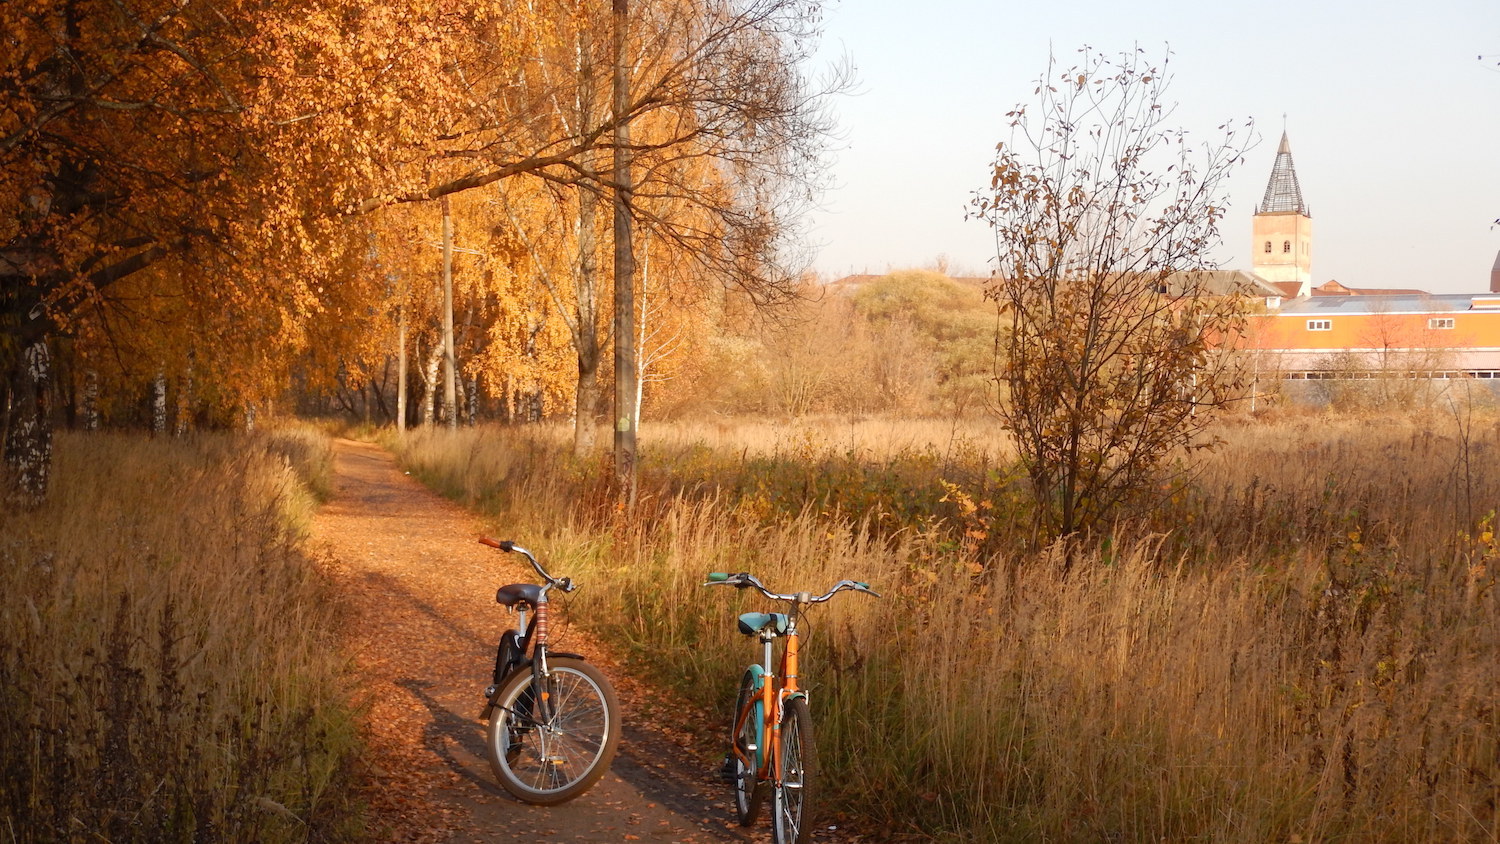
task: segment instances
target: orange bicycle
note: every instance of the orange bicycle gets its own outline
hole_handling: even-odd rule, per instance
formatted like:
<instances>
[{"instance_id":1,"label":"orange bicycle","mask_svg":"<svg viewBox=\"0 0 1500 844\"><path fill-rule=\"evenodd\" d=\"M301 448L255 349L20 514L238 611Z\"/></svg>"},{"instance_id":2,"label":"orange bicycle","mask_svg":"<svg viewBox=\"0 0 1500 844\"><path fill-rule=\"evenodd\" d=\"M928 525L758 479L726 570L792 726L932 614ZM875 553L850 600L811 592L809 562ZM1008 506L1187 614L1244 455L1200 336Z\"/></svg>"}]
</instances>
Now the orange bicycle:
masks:
<instances>
[{"instance_id":1,"label":"orange bicycle","mask_svg":"<svg viewBox=\"0 0 1500 844\"><path fill-rule=\"evenodd\" d=\"M768 791L773 796L773 841L777 844L804 844L811 839L810 809L817 780L817 762L807 691L799 685L797 624L804 607L828 601L837 593L848 589L880 597L864 583L844 579L820 597L809 593L781 594L771 592L758 579L747 573L710 573L706 585L730 585L740 589L755 588L770 599L790 603L789 613L750 612L738 616L738 629L742 634L759 637L763 647L761 664L751 664L743 673L735 704L730 753L726 755L720 776L733 786L739 823L747 827L755 822ZM774 643L780 638L784 643L779 665L773 674Z\"/></svg>"}]
</instances>

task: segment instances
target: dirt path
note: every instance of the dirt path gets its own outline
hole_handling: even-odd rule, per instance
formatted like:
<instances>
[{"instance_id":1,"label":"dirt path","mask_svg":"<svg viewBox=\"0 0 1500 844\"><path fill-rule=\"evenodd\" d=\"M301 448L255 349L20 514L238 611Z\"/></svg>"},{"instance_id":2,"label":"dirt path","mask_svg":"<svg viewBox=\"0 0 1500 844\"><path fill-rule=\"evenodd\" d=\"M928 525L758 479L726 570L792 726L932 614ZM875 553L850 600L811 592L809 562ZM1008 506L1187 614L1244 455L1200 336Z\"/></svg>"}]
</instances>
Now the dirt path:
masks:
<instances>
[{"instance_id":1,"label":"dirt path","mask_svg":"<svg viewBox=\"0 0 1500 844\"><path fill-rule=\"evenodd\" d=\"M370 444L338 439L335 445L336 493L313 521L314 546L322 548L354 608L347 629L356 664L368 690L366 781L376 837L387 840L477 842L522 840L715 842L756 840L734 825L726 789L714 777L714 763L689 750L682 733L647 724L642 713L670 711L669 703L622 672L603 647L567 621L554 628L554 645L584 654L605 669L621 696L624 712L623 741L610 773L586 795L559 807L533 807L514 800L494 782L483 752L484 726L478 715L493 664L495 641L513 618L492 600L499 584L534 580L512 557L481 546L474 539L488 531L475 516L432 493L399 471L390 454ZM524 534L507 535L499 537L525 541Z\"/></svg>"}]
</instances>

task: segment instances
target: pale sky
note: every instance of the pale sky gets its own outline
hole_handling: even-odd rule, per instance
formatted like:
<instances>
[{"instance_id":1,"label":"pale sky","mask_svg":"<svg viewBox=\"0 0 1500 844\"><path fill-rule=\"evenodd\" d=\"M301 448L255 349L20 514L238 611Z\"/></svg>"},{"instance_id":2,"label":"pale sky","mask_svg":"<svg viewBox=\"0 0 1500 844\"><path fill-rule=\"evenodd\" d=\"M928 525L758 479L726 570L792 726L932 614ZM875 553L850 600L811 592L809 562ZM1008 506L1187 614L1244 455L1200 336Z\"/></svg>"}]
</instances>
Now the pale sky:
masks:
<instances>
[{"instance_id":1,"label":"pale sky","mask_svg":"<svg viewBox=\"0 0 1500 844\"><path fill-rule=\"evenodd\" d=\"M1051 50L1064 68L1071 65L1081 45L1114 54L1139 44L1153 58L1170 46L1175 123L1207 141L1225 119L1253 120L1261 140L1227 183L1229 210L1217 259L1225 268L1249 268L1250 217L1262 196L1285 125L1304 197L1313 217L1313 282L1335 279L1352 287L1415 287L1439 294L1485 291L1500 243L1500 56L1500 0L1431 0L1417 4L1316 0L1210 3L1169 0L1079 0L1054 4L1037 0L835 0L825 19L824 54L845 54L857 68L860 93L834 103L845 136L832 158L833 186L809 222L817 270L829 277L931 265L943 254L953 274L987 275L995 248L986 224L963 219L972 194L986 186L995 143L1010 137L1004 114L1029 98Z\"/></svg>"}]
</instances>

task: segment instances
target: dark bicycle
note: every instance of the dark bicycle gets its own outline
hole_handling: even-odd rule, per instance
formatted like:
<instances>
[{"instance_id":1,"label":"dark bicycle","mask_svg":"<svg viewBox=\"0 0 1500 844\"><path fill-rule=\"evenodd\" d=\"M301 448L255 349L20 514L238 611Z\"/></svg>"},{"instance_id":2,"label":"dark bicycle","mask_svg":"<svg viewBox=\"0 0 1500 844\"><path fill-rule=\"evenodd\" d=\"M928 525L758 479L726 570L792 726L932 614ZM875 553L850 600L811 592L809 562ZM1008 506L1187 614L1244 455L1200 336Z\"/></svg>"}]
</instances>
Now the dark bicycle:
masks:
<instances>
[{"instance_id":1,"label":"dark bicycle","mask_svg":"<svg viewBox=\"0 0 1500 844\"><path fill-rule=\"evenodd\" d=\"M492 683L485 691L487 700L480 717L489 722L486 746L490 766L501 785L516 798L532 804L555 805L576 798L593 786L606 772L616 752L620 734L619 707L613 689L603 674L580 654L550 651L547 644L549 615L548 592L555 588L567 594L578 587L568 578L556 578L548 573L528 550L512 542L480 538L481 544L525 556L544 583L507 584L497 591L496 602L519 613L519 626L500 635Z\"/></svg>"}]
</instances>

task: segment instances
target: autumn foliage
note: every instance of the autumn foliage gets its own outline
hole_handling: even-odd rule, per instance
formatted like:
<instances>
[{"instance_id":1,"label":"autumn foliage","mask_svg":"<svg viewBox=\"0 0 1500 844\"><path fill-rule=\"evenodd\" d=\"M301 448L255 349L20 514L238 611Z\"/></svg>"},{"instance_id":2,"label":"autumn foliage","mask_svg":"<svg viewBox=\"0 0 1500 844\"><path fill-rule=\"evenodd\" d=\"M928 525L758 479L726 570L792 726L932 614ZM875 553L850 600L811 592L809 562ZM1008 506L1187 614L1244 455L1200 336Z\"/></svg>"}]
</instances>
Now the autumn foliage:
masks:
<instances>
[{"instance_id":1,"label":"autumn foliage","mask_svg":"<svg viewBox=\"0 0 1500 844\"><path fill-rule=\"evenodd\" d=\"M818 16L816 0L661 0L632 3L625 59L633 70L614 105L610 98L611 22L608 6L564 0L537 3L304 0L197 5L146 0L20 1L0 11L0 360L7 374L6 460L33 496L45 493L46 447L54 418L144 419L142 394L171 388L173 414L200 423L240 423L286 399L290 386L362 396L391 418L402 402L383 371L409 352L412 378L430 396L429 355L438 343L436 199L452 199L458 397L430 412L411 401L410 417L472 415L483 400L514 417L556 412L594 389L609 336L611 225L594 209L620 195L644 244L631 285L650 286L646 299L692 305L724 289L758 302L785 300L794 281L793 196L817 178L816 162L828 129L822 95L842 84L837 74L820 88L803 70ZM616 137L628 137L633 177L616 174L611 153ZM596 401L574 412L592 423Z\"/></svg>"}]
</instances>

